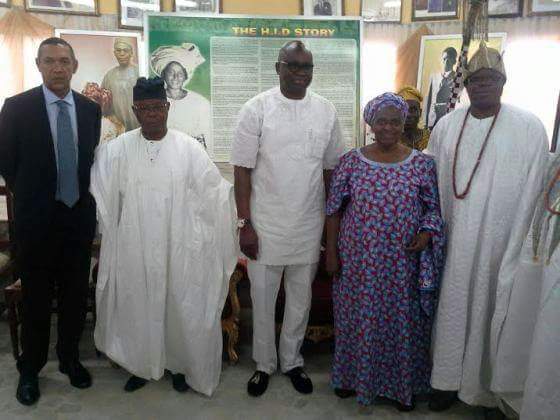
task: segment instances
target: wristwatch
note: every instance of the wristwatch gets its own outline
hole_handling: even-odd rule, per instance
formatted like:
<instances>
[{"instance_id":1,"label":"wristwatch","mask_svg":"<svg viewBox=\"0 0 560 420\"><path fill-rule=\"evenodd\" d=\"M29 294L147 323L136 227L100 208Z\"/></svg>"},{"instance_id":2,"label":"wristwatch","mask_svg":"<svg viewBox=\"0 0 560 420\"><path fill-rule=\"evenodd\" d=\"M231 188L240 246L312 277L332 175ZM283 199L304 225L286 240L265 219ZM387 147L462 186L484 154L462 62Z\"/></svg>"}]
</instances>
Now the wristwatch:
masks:
<instances>
[{"instance_id":1,"label":"wristwatch","mask_svg":"<svg viewBox=\"0 0 560 420\"><path fill-rule=\"evenodd\" d=\"M237 218L237 228L240 229L244 228L247 225L251 223L250 220L250 219L239 218L238 220Z\"/></svg>"}]
</instances>

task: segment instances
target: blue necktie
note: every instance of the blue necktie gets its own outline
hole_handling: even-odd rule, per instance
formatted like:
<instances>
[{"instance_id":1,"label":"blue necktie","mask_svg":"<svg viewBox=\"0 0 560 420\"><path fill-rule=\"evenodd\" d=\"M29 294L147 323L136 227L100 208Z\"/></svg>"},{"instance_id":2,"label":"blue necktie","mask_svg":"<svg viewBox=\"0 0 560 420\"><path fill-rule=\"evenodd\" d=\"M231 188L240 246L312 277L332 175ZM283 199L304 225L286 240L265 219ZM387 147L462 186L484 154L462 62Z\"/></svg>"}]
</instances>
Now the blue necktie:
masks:
<instances>
[{"instance_id":1,"label":"blue necktie","mask_svg":"<svg viewBox=\"0 0 560 420\"><path fill-rule=\"evenodd\" d=\"M62 99L56 102L59 110L57 120L57 141L58 163L58 175L57 198L69 207L73 207L79 198L79 191L75 144L74 144L72 124L67 105Z\"/></svg>"}]
</instances>

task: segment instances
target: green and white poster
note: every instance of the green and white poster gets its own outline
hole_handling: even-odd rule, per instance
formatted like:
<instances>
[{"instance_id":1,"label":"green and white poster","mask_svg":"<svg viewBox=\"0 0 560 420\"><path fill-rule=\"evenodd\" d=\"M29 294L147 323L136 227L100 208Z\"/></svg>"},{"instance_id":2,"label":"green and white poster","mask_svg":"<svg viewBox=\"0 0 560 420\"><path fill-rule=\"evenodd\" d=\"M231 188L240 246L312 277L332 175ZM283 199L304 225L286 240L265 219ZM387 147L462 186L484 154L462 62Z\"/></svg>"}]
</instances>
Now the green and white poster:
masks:
<instances>
[{"instance_id":1,"label":"green and white poster","mask_svg":"<svg viewBox=\"0 0 560 420\"><path fill-rule=\"evenodd\" d=\"M278 85L278 78L274 67L280 47L289 40L301 39L313 53L315 68L311 90L331 100L336 107L347 146L355 147L359 135L360 65L360 20L353 18L322 19L297 17L291 18L248 17L225 15L214 16L204 15L148 14L145 24L150 75L158 75L165 79L168 98L171 103L169 126L183 131L196 138L205 145L210 156L217 162L228 162L233 133L240 108L248 100L259 93Z\"/></svg>"}]
</instances>

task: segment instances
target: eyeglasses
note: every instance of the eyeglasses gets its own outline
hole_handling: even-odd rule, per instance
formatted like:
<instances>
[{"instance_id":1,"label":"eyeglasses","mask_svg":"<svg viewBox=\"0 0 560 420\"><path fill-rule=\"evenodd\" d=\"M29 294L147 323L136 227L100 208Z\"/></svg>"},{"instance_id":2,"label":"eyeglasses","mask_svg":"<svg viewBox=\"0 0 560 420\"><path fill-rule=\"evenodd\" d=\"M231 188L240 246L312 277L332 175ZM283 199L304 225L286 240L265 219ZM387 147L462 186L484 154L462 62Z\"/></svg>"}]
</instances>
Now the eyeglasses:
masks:
<instances>
[{"instance_id":1,"label":"eyeglasses","mask_svg":"<svg viewBox=\"0 0 560 420\"><path fill-rule=\"evenodd\" d=\"M156 111L156 112L165 110L169 108L171 103L167 102L162 104L146 105L143 106L133 105L133 109L138 112L143 112Z\"/></svg>"},{"instance_id":2,"label":"eyeglasses","mask_svg":"<svg viewBox=\"0 0 560 420\"><path fill-rule=\"evenodd\" d=\"M286 65L289 71L293 73L295 73L299 71L302 71L306 73L310 73L313 71L314 65L309 63L290 62L280 61L278 63Z\"/></svg>"},{"instance_id":3,"label":"eyeglasses","mask_svg":"<svg viewBox=\"0 0 560 420\"><path fill-rule=\"evenodd\" d=\"M503 76L499 75L495 75L491 76L473 76L467 79L466 80L464 84L466 85L471 84L479 85L486 84L497 84L503 81L504 80Z\"/></svg>"}]
</instances>

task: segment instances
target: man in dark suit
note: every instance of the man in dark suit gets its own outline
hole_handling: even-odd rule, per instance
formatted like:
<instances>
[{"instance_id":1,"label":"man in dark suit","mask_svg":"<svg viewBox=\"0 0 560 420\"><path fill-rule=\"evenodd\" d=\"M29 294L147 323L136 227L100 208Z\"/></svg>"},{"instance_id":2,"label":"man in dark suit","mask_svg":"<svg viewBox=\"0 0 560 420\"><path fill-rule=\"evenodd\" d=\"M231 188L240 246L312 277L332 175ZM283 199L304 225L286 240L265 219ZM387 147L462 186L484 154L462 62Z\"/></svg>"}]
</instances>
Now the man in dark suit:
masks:
<instances>
[{"instance_id":1,"label":"man in dark suit","mask_svg":"<svg viewBox=\"0 0 560 420\"><path fill-rule=\"evenodd\" d=\"M96 146L100 136L101 112L98 105L70 88L70 81L78 66L72 47L61 38L48 38L41 43L36 62L43 79L42 85L7 99L0 113L0 172L14 196L16 265L22 282L22 354L17 363L20 374L16 397L23 405L31 405L39 399L38 374L47 361L49 341L51 307L53 295L57 291L58 323L58 339L56 348L61 372L69 376L70 383L77 388L91 387L91 376L79 361L78 345L85 322L92 241L96 225L95 202L89 192L90 172Z\"/></svg>"}]
</instances>

